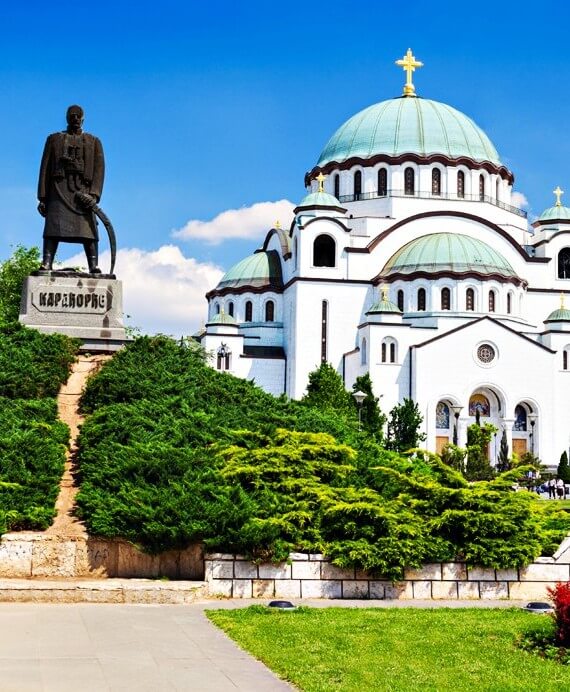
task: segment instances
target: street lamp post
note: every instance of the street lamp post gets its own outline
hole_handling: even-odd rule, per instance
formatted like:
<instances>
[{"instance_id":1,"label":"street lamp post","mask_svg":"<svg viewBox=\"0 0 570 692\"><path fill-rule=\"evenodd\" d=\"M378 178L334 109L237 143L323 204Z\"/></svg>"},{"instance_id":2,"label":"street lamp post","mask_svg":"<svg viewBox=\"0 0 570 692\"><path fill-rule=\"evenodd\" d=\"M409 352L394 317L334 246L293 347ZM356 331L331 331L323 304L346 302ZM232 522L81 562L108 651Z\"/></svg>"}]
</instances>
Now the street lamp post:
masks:
<instances>
[{"instance_id":1,"label":"street lamp post","mask_svg":"<svg viewBox=\"0 0 570 692\"><path fill-rule=\"evenodd\" d=\"M453 444L457 446L458 442L458 422L459 416L463 406L457 405L452 405L451 408L453 412L454 416L453 440Z\"/></svg>"},{"instance_id":2,"label":"street lamp post","mask_svg":"<svg viewBox=\"0 0 570 692\"><path fill-rule=\"evenodd\" d=\"M537 414L531 413L527 415L530 422L531 428L530 437L531 449L531 453L534 456L535 441L534 432L535 425L538 417Z\"/></svg>"},{"instance_id":3,"label":"street lamp post","mask_svg":"<svg viewBox=\"0 0 570 692\"><path fill-rule=\"evenodd\" d=\"M357 404L359 417L358 416L359 424L359 432L362 428L361 421L362 406L363 402L366 397L365 393L359 390L357 390L352 394Z\"/></svg>"}]
</instances>

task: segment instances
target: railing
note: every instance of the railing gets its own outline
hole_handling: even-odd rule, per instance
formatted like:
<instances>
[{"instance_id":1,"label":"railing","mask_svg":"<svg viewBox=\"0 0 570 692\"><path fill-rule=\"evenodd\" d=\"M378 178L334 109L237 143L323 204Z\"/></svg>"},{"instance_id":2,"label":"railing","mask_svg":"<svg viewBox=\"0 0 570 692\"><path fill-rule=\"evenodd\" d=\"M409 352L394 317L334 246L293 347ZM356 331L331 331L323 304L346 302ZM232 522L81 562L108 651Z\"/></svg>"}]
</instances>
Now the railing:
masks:
<instances>
[{"instance_id":1,"label":"railing","mask_svg":"<svg viewBox=\"0 0 570 692\"><path fill-rule=\"evenodd\" d=\"M460 195L456 193L442 193L438 194L431 192L419 191L412 193L407 193L403 190L391 190L377 191L347 195L343 195L338 198L341 203L386 198L390 197L395 198L438 199L472 202L485 202L515 214L523 218L527 218L527 212L516 207L505 203L493 197L477 194L468 194Z\"/></svg>"}]
</instances>

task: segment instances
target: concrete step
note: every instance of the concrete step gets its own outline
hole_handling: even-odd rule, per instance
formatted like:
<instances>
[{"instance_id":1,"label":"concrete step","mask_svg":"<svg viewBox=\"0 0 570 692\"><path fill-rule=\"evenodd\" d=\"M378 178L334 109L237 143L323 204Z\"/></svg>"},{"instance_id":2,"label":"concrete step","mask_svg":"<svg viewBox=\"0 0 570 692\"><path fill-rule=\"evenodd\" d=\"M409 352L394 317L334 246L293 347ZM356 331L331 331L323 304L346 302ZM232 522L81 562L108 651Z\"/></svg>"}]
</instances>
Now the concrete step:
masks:
<instances>
[{"instance_id":1,"label":"concrete step","mask_svg":"<svg viewBox=\"0 0 570 692\"><path fill-rule=\"evenodd\" d=\"M0 602L73 603L117 603L140 604L185 604L207 596L207 587L205 582L193 581L172 581L112 578L104 579L19 579L8 578L0 580Z\"/></svg>"}]
</instances>

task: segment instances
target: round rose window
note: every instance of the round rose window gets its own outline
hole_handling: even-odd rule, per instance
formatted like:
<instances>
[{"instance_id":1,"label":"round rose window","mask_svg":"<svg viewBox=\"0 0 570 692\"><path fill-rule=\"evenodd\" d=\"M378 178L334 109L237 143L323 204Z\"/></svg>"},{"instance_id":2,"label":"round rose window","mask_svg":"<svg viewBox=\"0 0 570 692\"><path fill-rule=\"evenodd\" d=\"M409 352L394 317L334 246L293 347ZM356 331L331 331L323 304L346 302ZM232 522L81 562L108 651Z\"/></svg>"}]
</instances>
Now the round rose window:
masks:
<instances>
[{"instance_id":1,"label":"round rose window","mask_svg":"<svg viewBox=\"0 0 570 692\"><path fill-rule=\"evenodd\" d=\"M479 360L483 363L487 364L493 361L496 355L495 350L490 344L483 344L478 347L477 352L477 356Z\"/></svg>"}]
</instances>

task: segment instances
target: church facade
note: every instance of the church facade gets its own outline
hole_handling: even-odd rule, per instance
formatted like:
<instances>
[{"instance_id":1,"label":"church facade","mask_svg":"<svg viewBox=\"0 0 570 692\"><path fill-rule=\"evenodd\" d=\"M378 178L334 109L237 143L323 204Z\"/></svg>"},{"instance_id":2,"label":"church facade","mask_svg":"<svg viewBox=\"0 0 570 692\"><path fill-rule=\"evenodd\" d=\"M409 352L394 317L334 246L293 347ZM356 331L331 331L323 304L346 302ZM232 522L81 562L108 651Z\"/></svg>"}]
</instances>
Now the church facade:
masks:
<instances>
[{"instance_id":1,"label":"church facade","mask_svg":"<svg viewBox=\"0 0 570 692\"><path fill-rule=\"evenodd\" d=\"M273 394L301 398L306 388L309 373L325 360L335 366L349 389L358 376L368 372L385 413L407 396L417 402L424 419L425 447L438 452L448 441L466 445L467 427L476 420L493 423L498 430L489 447L490 461L496 463L503 430L511 452L534 452L546 465L557 466L561 453L570 446L570 310L565 309L563 295L570 285L570 209L561 204L561 189L555 190L556 202L529 227L526 213L513 203L513 174L502 162L490 139L470 118L450 106L416 96L411 75L420 64L409 51L399 63L408 73L403 96L371 105L348 120L330 138L313 169L305 175L307 194L295 210L290 227L270 229L261 248L231 268L208 294L208 320L197 337L213 358L213 367L247 378Z\"/></svg>"}]
</instances>

